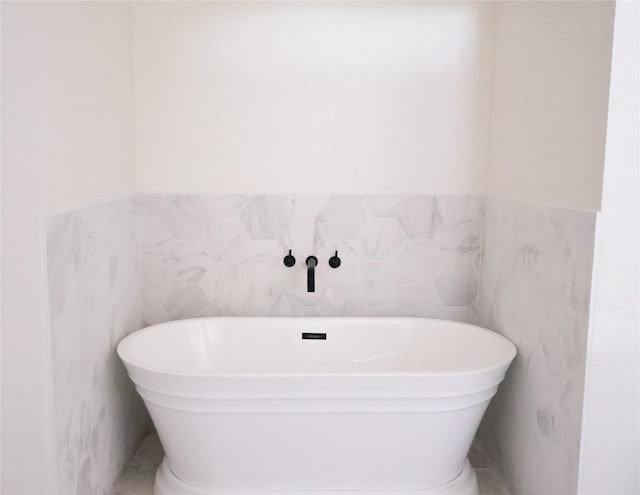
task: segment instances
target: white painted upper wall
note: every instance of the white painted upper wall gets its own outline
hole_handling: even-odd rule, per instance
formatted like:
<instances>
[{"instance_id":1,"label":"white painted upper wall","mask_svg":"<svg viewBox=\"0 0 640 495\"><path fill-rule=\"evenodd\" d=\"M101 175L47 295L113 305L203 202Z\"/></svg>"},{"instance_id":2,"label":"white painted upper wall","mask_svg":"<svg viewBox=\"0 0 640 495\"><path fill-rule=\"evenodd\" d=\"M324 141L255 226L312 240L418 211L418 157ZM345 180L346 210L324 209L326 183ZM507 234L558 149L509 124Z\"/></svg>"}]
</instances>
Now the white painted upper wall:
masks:
<instances>
[{"instance_id":1,"label":"white painted upper wall","mask_svg":"<svg viewBox=\"0 0 640 495\"><path fill-rule=\"evenodd\" d=\"M209 193L241 192L256 193L481 193L485 190L491 57L492 5L483 3L271 2L140 2L135 5L136 138L138 187L142 192Z\"/></svg>"},{"instance_id":2,"label":"white painted upper wall","mask_svg":"<svg viewBox=\"0 0 640 495\"><path fill-rule=\"evenodd\" d=\"M495 47L493 80L489 183L488 190L491 195L564 207L599 211L601 200L613 28L614 2L579 1L575 2L505 2L497 2L495 13Z\"/></svg>"},{"instance_id":3,"label":"white painted upper wall","mask_svg":"<svg viewBox=\"0 0 640 495\"><path fill-rule=\"evenodd\" d=\"M43 216L128 195L135 191L135 170L133 140L132 10L130 4L117 2L2 2L1 39L2 99L1 115L2 161L2 354L1 361L2 373L2 494L56 493L55 459L49 334L44 259L44 238L41 229Z\"/></svg>"},{"instance_id":4,"label":"white painted upper wall","mask_svg":"<svg viewBox=\"0 0 640 495\"><path fill-rule=\"evenodd\" d=\"M135 178L133 108L131 5L93 5L89 2L63 2L41 3L3 2L2 48L3 136L7 174L15 167L28 182L32 192L30 200L40 202L43 214L53 214L135 193Z\"/></svg>"}]
</instances>

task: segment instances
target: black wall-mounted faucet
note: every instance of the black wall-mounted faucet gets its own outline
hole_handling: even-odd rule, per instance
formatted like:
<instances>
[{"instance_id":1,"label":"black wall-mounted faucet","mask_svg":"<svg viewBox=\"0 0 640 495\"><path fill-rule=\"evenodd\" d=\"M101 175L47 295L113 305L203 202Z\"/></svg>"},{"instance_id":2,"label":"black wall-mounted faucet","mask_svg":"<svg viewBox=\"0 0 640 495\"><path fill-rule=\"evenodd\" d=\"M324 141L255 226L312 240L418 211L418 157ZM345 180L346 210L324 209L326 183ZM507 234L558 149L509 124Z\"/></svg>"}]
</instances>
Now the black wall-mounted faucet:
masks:
<instances>
[{"instance_id":1,"label":"black wall-mounted faucet","mask_svg":"<svg viewBox=\"0 0 640 495\"><path fill-rule=\"evenodd\" d=\"M315 292L315 270L318 264L318 259L312 255L307 257L305 263L307 267L307 292ZM284 257L283 262L286 267L294 267L296 260L292 254L292 250L289 250L288 254ZM338 251L335 251L335 254L329 260L329 264L331 268L337 268L341 265L341 261L338 255Z\"/></svg>"},{"instance_id":2,"label":"black wall-mounted faucet","mask_svg":"<svg viewBox=\"0 0 640 495\"><path fill-rule=\"evenodd\" d=\"M315 256L310 256L306 258L307 272L307 292L315 292L315 268L319 262Z\"/></svg>"}]
</instances>

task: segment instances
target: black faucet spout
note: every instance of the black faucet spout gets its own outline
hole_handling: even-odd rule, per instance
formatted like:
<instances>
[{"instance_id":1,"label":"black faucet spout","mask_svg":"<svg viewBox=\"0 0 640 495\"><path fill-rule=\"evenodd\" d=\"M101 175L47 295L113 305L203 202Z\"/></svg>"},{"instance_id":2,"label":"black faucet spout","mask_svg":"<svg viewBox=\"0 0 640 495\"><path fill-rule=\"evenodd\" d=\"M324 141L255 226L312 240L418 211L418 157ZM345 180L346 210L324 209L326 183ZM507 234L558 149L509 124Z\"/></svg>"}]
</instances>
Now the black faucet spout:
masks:
<instances>
[{"instance_id":1,"label":"black faucet spout","mask_svg":"<svg viewBox=\"0 0 640 495\"><path fill-rule=\"evenodd\" d=\"M318 262L317 258L314 256L310 256L306 259L307 271L307 292L315 292L315 268Z\"/></svg>"}]
</instances>

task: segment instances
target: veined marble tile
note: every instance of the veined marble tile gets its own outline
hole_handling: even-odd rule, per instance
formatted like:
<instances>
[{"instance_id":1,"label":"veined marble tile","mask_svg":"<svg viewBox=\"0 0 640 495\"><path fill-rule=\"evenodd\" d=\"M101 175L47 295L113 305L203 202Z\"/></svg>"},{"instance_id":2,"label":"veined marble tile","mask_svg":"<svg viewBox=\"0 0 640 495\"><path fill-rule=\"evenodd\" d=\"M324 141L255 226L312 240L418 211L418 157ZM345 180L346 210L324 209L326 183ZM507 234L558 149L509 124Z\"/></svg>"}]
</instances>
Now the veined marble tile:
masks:
<instances>
[{"instance_id":1,"label":"veined marble tile","mask_svg":"<svg viewBox=\"0 0 640 495\"><path fill-rule=\"evenodd\" d=\"M394 264L384 263L369 263L364 272L360 274L360 279L358 285L359 290L364 296L365 302L369 305L391 305L395 307L402 303L401 297L405 288L405 284L398 266Z\"/></svg>"},{"instance_id":2,"label":"veined marble tile","mask_svg":"<svg viewBox=\"0 0 640 495\"><path fill-rule=\"evenodd\" d=\"M436 280L435 287L442 300L446 306L470 306L474 300L478 291L478 274L474 265L470 262L464 263L445 263Z\"/></svg>"},{"instance_id":3,"label":"veined marble tile","mask_svg":"<svg viewBox=\"0 0 640 495\"><path fill-rule=\"evenodd\" d=\"M213 315L252 316L267 316L278 294L277 289L270 285L246 276L241 265L228 265L223 267L224 271L213 293L212 304ZM269 265L265 264L265 268L270 269Z\"/></svg>"},{"instance_id":4,"label":"veined marble tile","mask_svg":"<svg viewBox=\"0 0 640 495\"><path fill-rule=\"evenodd\" d=\"M447 263L466 263L477 254L482 205L475 198L389 195L358 196L354 195L187 195L141 194L132 198L49 218L47 246L55 393L61 490L70 493L80 492L103 493L129 451L131 437L124 438L122 423L132 432L147 419L114 351L117 342L129 332L142 326L175 319L209 315L345 315L386 314L446 317L468 321L473 311L470 306L447 306L436 290L435 282ZM449 285L442 283L447 294L463 294L461 304L475 298L474 280L466 280L459 269ZM316 293L306 292L306 256L317 255ZM290 248L298 260L294 268L286 268L281 261ZM337 251L343 263L339 269L330 268L327 261Z\"/></svg>"},{"instance_id":5,"label":"veined marble tile","mask_svg":"<svg viewBox=\"0 0 640 495\"><path fill-rule=\"evenodd\" d=\"M590 289L594 242L595 214L561 209L500 199L487 199L479 298L479 323L506 336L518 347L518 354L499 392L490 406L481 428L481 437L491 457L516 493L528 494L549 493L576 493Z\"/></svg>"},{"instance_id":6,"label":"veined marble tile","mask_svg":"<svg viewBox=\"0 0 640 495\"><path fill-rule=\"evenodd\" d=\"M185 286L175 287L170 293L163 307L170 320L177 320L210 315L212 311L211 305L201 287L197 285L187 285Z\"/></svg>"},{"instance_id":7,"label":"veined marble tile","mask_svg":"<svg viewBox=\"0 0 640 495\"><path fill-rule=\"evenodd\" d=\"M144 283L145 323L157 322L176 317L197 316L207 312L212 315L324 315L380 313L431 316L445 315L468 322L471 301L476 301L477 273L451 269L453 277L450 283L441 282L448 303L435 291L435 282L446 263L465 266L479 258L483 203L477 197L377 195L365 196L292 195L254 196L206 195L170 197L149 195L152 206L136 205L145 214L138 220ZM318 258L315 293L306 293L306 257L313 254ZM185 231L176 236L176 225L169 229L166 220L167 210L186 219ZM407 285L421 285L425 287L420 300L401 299ZM281 261L290 248L297 261L294 267L286 268ZM337 252L343 262L339 269L330 268L327 260ZM203 223L207 224L195 238L191 236Z\"/></svg>"},{"instance_id":8,"label":"veined marble tile","mask_svg":"<svg viewBox=\"0 0 640 495\"><path fill-rule=\"evenodd\" d=\"M315 247L318 242L317 220L316 217L300 216L294 216L290 221L283 231L280 246L280 252L287 253L289 249L294 253L298 253L299 261L304 263L307 255L302 253L308 253L310 254L315 252Z\"/></svg>"},{"instance_id":9,"label":"veined marble tile","mask_svg":"<svg viewBox=\"0 0 640 495\"><path fill-rule=\"evenodd\" d=\"M145 306L163 306L173 287L173 281L170 273L162 262L155 261L142 262L143 296L143 301Z\"/></svg>"},{"instance_id":10,"label":"veined marble tile","mask_svg":"<svg viewBox=\"0 0 640 495\"><path fill-rule=\"evenodd\" d=\"M165 224L159 216L145 215L138 216L137 225L137 231L136 233L138 245L142 248L151 248L156 247L171 240L174 236L170 233Z\"/></svg>"},{"instance_id":11,"label":"veined marble tile","mask_svg":"<svg viewBox=\"0 0 640 495\"><path fill-rule=\"evenodd\" d=\"M442 195L436 196L435 200L444 214L449 219L482 219L484 215L484 209L485 199L483 196L467 195L453 195L447 196Z\"/></svg>"},{"instance_id":12,"label":"veined marble tile","mask_svg":"<svg viewBox=\"0 0 640 495\"><path fill-rule=\"evenodd\" d=\"M394 218L373 218L368 220L359 235L358 239L368 260L373 261L386 261L393 262L406 244L407 240L406 236L398 221Z\"/></svg>"},{"instance_id":13,"label":"veined marble tile","mask_svg":"<svg viewBox=\"0 0 640 495\"><path fill-rule=\"evenodd\" d=\"M249 201L241 215L241 219L252 238L257 239L278 239L281 235L283 230L288 224L293 212L293 197L288 195L261 195L251 197Z\"/></svg>"},{"instance_id":14,"label":"veined marble tile","mask_svg":"<svg viewBox=\"0 0 640 495\"><path fill-rule=\"evenodd\" d=\"M332 196L321 211L317 219L329 236L339 239L354 239L357 237L368 218L367 214L357 196Z\"/></svg>"},{"instance_id":15,"label":"veined marble tile","mask_svg":"<svg viewBox=\"0 0 640 495\"><path fill-rule=\"evenodd\" d=\"M47 218L47 263L60 492L105 494L149 420L114 350L118 340L142 325L202 315L395 315L436 317L481 324L505 334L520 351L482 426L481 435L491 457L517 493L575 493L595 215L504 200L467 196L188 195L144 195ZM305 258L312 254L317 256L316 293L307 293ZM482 467L481 484L503 494L492 474ZM298 261L293 268L286 268L281 261L290 248ZM343 266L332 270L327 261L338 250Z\"/></svg>"},{"instance_id":16,"label":"veined marble tile","mask_svg":"<svg viewBox=\"0 0 640 495\"><path fill-rule=\"evenodd\" d=\"M223 194L221 195L199 195L199 198L206 209L210 218L239 217L244 209L250 198L248 195L228 194L230 195Z\"/></svg>"},{"instance_id":17,"label":"veined marble tile","mask_svg":"<svg viewBox=\"0 0 640 495\"><path fill-rule=\"evenodd\" d=\"M478 218L472 218L470 219L449 219L435 237L434 241L439 250L444 254L447 260L455 262L468 261L472 261L480 256L481 247L482 225L482 221Z\"/></svg>"},{"instance_id":18,"label":"veined marble tile","mask_svg":"<svg viewBox=\"0 0 640 495\"><path fill-rule=\"evenodd\" d=\"M445 217L438 203L433 196L409 196L404 201L404 203L398 214L398 220L409 238L434 238L445 222Z\"/></svg>"},{"instance_id":19,"label":"veined marble tile","mask_svg":"<svg viewBox=\"0 0 640 495\"><path fill-rule=\"evenodd\" d=\"M321 314L328 316L356 316L365 314L366 304L363 296L356 286L348 285L344 286L338 285L329 286L329 287L319 307Z\"/></svg>"},{"instance_id":20,"label":"veined marble tile","mask_svg":"<svg viewBox=\"0 0 640 495\"><path fill-rule=\"evenodd\" d=\"M295 195L293 198L293 217L300 218L316 218L327 203L330 197L329 195L313 194L308 194L304 195Z\"/></svg>"},{"instance_id":21,"label":"veined marble tile","mask_svg":"<svg viewBox=\"0 0 640 495\"><path fill-rule=\"evenodd\" d=\"M285 316L321 316L320 308L318 306L317 302L320 298L316 297L318 294L308 296L299 291L291 292L287 291L283 291L280 297L275 300L271 312L272 315L279 314L283 316L282 310L285 309L289 312L284 314ZM324 291L320 291L321 295Z\"/></svg>"},{"instance_id":22,"label":"veined marble tile","mask_svg":"<svg viewBox=\"0 0 640 495\"><path fill-rule=\"evenodd\" d=\"M477 315L473 308L466 306L447 306L442 303L438 294L434 286L430 285L411 284L406 286L400 298L401 302L397 306L393 315L398 316L408 315L407 314L424 317L429 317L463 322L468 323L476 323L477 319Z\"/></svg>"},{"instance_id":23,"label":"veined marble tile","mask_svg":"<svg viewBox=\"0 0 640 495\"><path fill-rule=\"evenodd\" d=\"M427 285L432 287L444 265L445 257L432 240L420 240L410 239L400 254L397 262L402 272L402 276L407 284Z\"/></svg>"},{"instance_id":24,"label":"veined marble tile","mask_svg":"<svg viewBox=\"0 0 640 495\"><path fill-rule=\"evenodd\" d=\"M143 320L143 326L148 326L162 323L170 321L170 319L162 305L157 305L145 304L143 310L142 316Z\"/></svg>"},{"instance_id":25,"label":"veined marble tile","mask_svg":"<svg viewBox=\"0 0 640 495\"><path fill-rule=\"evenodd\" d=\"M206 232L203 238L209 257L214 261L239 261L246 255L237 248L248 243L249 235L244 225L238 216L211 216Z\"/></svg>"},{"instance_id":26,"label":"veined marble tile","mask_svg":"<svg viewBox=\"0 0 640 495\"><path fill-rule=\"evenodd\" d=\"M124 199L46 218L47 244L47 269L49 293L50 325L59 486L60 493L81 495L107 493L144 431L148 417L115 351L117 343L129 333L141 327L142 289L136 241L136 210L141 207L144 214L157 211L153 205L134 204L133 199Z\"/></svg>"},{"instance_id":27,"label":"veined marble tile","mask_svg":"<svg viewBox=\"0 0 640 495\"><path fill-rule=\"evenodd\" d=\"M143 438L133 457L128 463L112 489L111 495L153 495L153 488L156 471L161 463L164 456L164 451L156 433L149 433Z\"/></svg>"},{"instance_id":28,"label":"veined marble tile","mask_svg":"<svg viewBox=\"0 0 640 495\"><path fill-rule=\"evenodd\" d=\"M319 222L316 225L314 238L315 242L314 249L314 254L319 258L319 266L325 267L330 257L334 255L337 251L340 258L344 261L338 269L327 270L323 269L319 271L321 276L325 275L333 281L331 283L343 285L354 283L356 276L364 270L364 265L368 262L362 244L357 240L344 239L330 235L325 229L324 225Z\"/></svg>"},{"instance_id":29,"label":"veined marble tile","mask_svg":"<svg viewBox=\"0 0 640 495\"><path fill-rule=\"evenodd\" d=\"M369 195L360 197L362 204L370 217L380 217L397 218L405 203L406 196L398 195Z\"/></svg>"}]
</instances>

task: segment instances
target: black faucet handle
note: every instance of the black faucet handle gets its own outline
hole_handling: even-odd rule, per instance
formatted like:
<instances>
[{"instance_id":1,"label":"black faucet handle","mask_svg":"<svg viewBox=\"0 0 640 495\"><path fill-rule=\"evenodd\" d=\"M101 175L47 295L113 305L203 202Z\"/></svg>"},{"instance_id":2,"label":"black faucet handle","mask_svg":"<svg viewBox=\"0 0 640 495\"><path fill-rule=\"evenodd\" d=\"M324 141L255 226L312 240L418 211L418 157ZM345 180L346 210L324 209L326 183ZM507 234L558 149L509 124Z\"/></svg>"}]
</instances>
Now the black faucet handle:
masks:
<instances>
[{"instance_id":1,"label":"black faucet handle","mask_svg":"<svg viewBox=\"0 0 640 495\"><path fill-rule=\"evenodd\" d=\"M295 265L296 261L295 257L292 254L292 250L290 249L288 253L289 254L285 256L283 260L285 266L289 267L293 267Z\"/></svg>"},{"instance_id":2,"label":"black faucet handle","mask_svg":"<svg viewBox=\"0 0 640 495\"><path fill-rule=\"evenodd\" d=\"M336 249L335 253L336 254L329 259L329 264L331 268L338 268L341 264L341 260L338 256L338 252Z\"/></svg>"}]
</instances>

